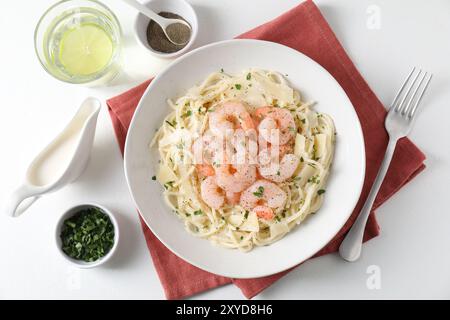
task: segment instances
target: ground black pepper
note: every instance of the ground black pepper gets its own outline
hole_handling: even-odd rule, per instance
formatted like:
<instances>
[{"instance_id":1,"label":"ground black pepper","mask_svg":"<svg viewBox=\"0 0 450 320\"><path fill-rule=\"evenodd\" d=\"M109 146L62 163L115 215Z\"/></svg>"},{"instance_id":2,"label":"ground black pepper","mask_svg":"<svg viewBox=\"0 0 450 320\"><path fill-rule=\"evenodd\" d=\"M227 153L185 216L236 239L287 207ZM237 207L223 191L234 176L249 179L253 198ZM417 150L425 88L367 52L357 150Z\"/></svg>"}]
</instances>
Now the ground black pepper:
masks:
<instances>
[{"instance_id":1,"label":"ground black pepper","mask_svg":"<svg viewBox=\"0 0 450 320\"><path fill-rule=\"evenodd\" d=\"M183 45L178 45L174 44L168 40L162 28L155 22L151 20L147 28L147 41L151 48L157 51L165 53L172 53L180 50L185 47L187 43ZM178 19L182 19L186 21L184 18L176 14L169 12L160 12L159 15L166 18ZM179 29L180 33L185 32L186 28L182 24L178 24L181 28ZM186 35L182 34L180 34L180 38ZM172 34L175 30L172 30ZM190 37L190 31L188 36Z\"/></svg>"}]
</instances>

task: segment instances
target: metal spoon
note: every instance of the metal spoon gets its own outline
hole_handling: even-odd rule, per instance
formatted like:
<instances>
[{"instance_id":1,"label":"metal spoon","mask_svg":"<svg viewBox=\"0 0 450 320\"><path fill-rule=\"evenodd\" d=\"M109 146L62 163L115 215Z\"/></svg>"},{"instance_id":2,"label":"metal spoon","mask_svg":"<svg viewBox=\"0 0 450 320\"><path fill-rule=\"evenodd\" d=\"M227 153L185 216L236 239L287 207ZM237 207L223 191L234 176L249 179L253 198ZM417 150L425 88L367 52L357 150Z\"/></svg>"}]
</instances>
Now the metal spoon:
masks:
<instances>
[{"instance_id":1,"label":"metal spoon","mask_svg":"<svg viewBox=\"0 0 450 320\"><path fill-rule=\"evenodd\" d=\"M164 33L169 41L176 45L182 45L186 44L189 40L189 38L185 41L181 43L175 36L172 30L174 29L170 27L176 24L181 24L188 27L191 32L191 26L185 21L181 19L170 19L162 17L150 9L135 0L122 0L133 7L141 13L157 23L162 29Z\"/></svg>"}]
</instances>

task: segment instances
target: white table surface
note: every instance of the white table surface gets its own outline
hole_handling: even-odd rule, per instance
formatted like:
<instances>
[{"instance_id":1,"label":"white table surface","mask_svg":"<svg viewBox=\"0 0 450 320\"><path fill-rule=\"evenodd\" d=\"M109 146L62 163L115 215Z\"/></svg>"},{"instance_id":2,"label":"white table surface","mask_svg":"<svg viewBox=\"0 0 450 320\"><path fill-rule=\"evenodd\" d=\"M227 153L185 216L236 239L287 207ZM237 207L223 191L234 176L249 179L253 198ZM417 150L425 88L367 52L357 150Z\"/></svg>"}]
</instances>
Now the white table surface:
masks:
<instances>
[{"instance_id":1,"label":"white table surface","mask_svg":"<svg viewBox=\"0 0 450 320\"><path fill-rule=\"evenodd\" d=\"M450 88L450 2L445 0L423 1L404 1L318 0L317 4L354 62L371 87L384 103L388 104L411 66L417 65L432 71L436 75L410 138L427 154L427 169L377 211L383 234L365 245L362 258L356 263L346 263L334 254L309 261L260 294L257 299L371 298L375 299L406 298L450 298L450 212L448 208L450 173ZM100 115L93 153L88 168L76 183L56 193L44 197L33 205L22 217L15 219L0 214L0 298L19 299L162 299L164 295L147 249L135 209L127 189L122 167L122 159L114 137L112 126L105 106ZM90 89L58 82L45 73L34 56L33 33L38 18L54 0L34 0L24 6L23 1L0 1L1 72L0 85L0 144L1 148L0 183L0 198L1 204L19 183L30 161L64 126L85 96L94 95L103 100L119 93L154 75L169 63L152 57L134 41L132 29L135 12L117 0L102 0L117 13L123 27L126 44L124 74L109 87ZM121 229L121 240L117 254L107 266L91 270L81 270L68 266L57 253L53 237L55 223L60 213L71 205L93 200L117 212ZM200 21L199 45L230 38L279 15L301 1L295 0L190 0L198 13ZM195 296L201 299L240 299L244 296L236 287L229 285ZM375 276L380 286L367 285Z\"/></svg>"}]
</instances>

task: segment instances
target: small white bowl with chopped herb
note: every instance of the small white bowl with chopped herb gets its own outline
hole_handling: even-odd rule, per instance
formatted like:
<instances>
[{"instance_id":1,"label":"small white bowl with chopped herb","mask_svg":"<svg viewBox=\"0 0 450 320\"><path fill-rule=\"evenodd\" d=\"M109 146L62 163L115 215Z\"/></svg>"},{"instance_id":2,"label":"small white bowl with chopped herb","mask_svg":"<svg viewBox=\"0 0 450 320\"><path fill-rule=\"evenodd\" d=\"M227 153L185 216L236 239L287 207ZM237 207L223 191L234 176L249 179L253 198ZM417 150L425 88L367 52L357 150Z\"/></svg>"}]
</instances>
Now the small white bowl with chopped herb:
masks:
<instances>
[{"instance_id":1,"label":"small white bowl with chopped herb","mask_svg":"<svg viewBox=\"0 0 450 320\"><path fill-rule=\"evenodd\" d=\"M99 266L109 260L116 250L119 239L119 230L117 221L111 211L100 205L89 203L75 206L67 210L60 218L56 226L55 238L58 250L66 261L80 268L91 268Z\"/></svg>"}]
</instances>

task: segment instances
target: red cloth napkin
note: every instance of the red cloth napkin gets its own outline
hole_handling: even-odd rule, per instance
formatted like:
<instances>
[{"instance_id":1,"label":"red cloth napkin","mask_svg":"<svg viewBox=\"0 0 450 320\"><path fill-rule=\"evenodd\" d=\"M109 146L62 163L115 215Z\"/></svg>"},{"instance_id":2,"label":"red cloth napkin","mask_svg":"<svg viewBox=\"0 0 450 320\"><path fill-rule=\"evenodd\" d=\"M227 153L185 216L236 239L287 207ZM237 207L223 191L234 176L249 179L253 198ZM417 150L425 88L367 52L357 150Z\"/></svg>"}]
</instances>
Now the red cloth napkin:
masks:
<instances>
[{"instance_id":1,"label":"red cloth napkin","mask_svg":"<svg viewBox=\"0 0 450 320\"><path fill-rule=\"evenodd\" d=\"M314 257L337 251L344 236L353 223L367 196L382 160L388 141L388 137L384 127L385 109L357 70L314 3L310 1L306 1L279 17L238 37L241 38L251 38L277 42L297 50L309 56L329 71L345 90L355 108L362 126L366 150L366 175L362 193L358 203L351 217L330 243L317 253ZM192 266L169 251L151 232L146 225L142 223L145 236L153 261L168 299L176 299L186 297L231 282L240 288L247 298L252 298L291 270L267 277L245 280L231 279L212 274ZM399 142L386 178L377 197L365 231L364 242L380 234L373 211L389 198L424 168L424 154L406 137ZM151 80L150 80L125 93L109 100L107 102L119 145L123 153L126 134L135 109L141 97Z\"/></svg>"}]
</instances>

